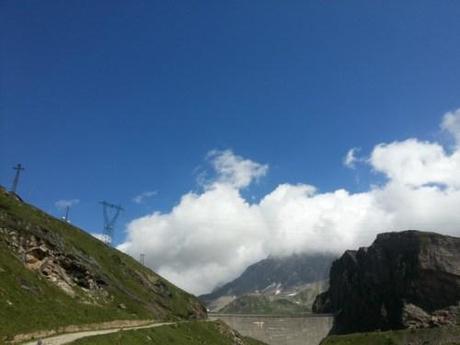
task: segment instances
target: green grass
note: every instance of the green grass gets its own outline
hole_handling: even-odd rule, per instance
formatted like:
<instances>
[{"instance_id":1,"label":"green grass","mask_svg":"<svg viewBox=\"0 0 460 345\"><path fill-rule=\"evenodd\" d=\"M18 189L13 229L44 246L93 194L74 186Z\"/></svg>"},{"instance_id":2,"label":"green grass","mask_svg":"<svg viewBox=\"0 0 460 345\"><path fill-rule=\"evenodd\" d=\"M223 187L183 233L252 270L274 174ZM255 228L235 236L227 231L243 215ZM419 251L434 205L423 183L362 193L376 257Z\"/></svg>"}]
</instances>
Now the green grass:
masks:
<instances>
[{"instance_id":1,"label":"green grass","mask_svg":"<svg viewBox=\"0 0 460 345\"><path fill-rule=\"evenodd\" d=\"M460 345L460 327L455 327L443 327L424 329L410 330L408 329L404 330L380 332L359 333L347 335L330 336L321 342L321 345L402 345L411 344L416 345L427 344Z\"/></svg>"},{"instance_id":2,"label":"green grass","mask_svg":"<svg viewBox=\"0 0 460 345\"><path fill-rule=\"evenodd\" d=\"M176 325L164 326L155 328L136 330L124 331L107 335L96 336L80 339L70 344L74 345L142 345L146 344L157 345L231 345L236 344L231 330L226 326L219 322L213 322L195 321L191 322L180 323ZM248 338L240 338L243 341L242 345L263 345L264 343Z\"/></svg>"},{"instance_id":3,"label":"green grass","mask_svg":"<svg viewBox=\"0 0 460 345\"><path fill-rule=\"evenodd\" d=\"M102 277L107 284L104 289L109 293L110 298L97 304L88 304L85 300L85 292L81 289L76 288L77 296L71 297L40 274L29 270L25 267L20 258L7 244L7 235L0 233L0 342L17 334L41 330L55 329L61 326L92 323L123 319L145 319L172 320L187 319L194 316L195 310L200 310L201 306L196 298L179 289L130 257L108 246L82 230L61 221L29 205L18 201L0 187L0 228L17 231L20 235L27 236L33 235L46 240L65 254L81 258L88 269L96 275ZM127 308L119 308L121 303Z\"/></svg>"}]
</instances>

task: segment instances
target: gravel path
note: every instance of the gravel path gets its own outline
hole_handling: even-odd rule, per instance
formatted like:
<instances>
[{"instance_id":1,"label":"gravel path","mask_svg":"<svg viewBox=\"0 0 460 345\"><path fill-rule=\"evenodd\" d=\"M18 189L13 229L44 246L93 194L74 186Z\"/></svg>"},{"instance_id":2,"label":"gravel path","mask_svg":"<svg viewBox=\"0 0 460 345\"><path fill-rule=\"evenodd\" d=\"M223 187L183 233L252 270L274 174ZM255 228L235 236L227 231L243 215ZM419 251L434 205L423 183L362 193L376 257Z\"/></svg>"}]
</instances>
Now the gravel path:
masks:
<instances>
[{"instance_id":1,"label":"gravel path","mask_svg":"<svg viewBox=\"0 0 460 345\"><path fill-rule=\"evenodd\" d=\"M42 340L42 345L60 345L67 344L78 339L91 336L107 334L118 332L124 330L131 330L136 329L151 328L174 324L174 322L170 322L166 323L155 323L141 326L137 326L118 328L102 330L86 331L71 333L64 334L50 337ZM35 345L39 342L36 340L21 344L23 345Z\"/></svg>"}]
</instances>

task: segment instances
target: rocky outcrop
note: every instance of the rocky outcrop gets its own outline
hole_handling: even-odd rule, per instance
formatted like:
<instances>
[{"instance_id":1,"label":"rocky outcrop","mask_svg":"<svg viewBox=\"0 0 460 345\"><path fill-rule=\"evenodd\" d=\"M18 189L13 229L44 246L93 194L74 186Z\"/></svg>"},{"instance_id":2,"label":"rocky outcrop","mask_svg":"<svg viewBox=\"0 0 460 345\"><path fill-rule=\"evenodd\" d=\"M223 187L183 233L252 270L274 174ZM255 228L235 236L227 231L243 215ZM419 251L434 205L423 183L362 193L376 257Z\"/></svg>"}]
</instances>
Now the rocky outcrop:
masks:
<instances>
[{"instance_id":1,"label":"rocky outcrop","mask_svg":"<svg viewBox=\"0 0 460 345\"><path fill-rule=\"evenodd\" d=\"M370 247L344 253L342 257L334 262L330 271L330 287L328 291L319 295L315 301L313 311L321 313L335 313L335 324L331 333L340 334L365 331L410 328L420 328L455 324L460 314L460 238L445 236L439 234L416 231L403 231L405 232L380 234Z\"/></svg>"},{"instance_id":2,"label":"rocky outcrop","mask_svg":"<svg viewBox=\"0 0 460 345\"><path fill-rule=\"evenodd\" d=\"M42 238L28 232L23 232L6 228L0 228L0 235L13 252L20 258L28 269L39 273L45 278L60 288L69 295L73 297L77 294L77 286L85 293L81 294L90 302L104 302L109 296L103 287L107 284L102 276L94 272L94 268L90 268L85 262L89 258L79 255L65 253L62 249L45 239L47 237L45 232L39 227L33 229L35 234L42 234ZM29 225L29 230L32 230L32 225Z\"/></svg>"}]
</instances>

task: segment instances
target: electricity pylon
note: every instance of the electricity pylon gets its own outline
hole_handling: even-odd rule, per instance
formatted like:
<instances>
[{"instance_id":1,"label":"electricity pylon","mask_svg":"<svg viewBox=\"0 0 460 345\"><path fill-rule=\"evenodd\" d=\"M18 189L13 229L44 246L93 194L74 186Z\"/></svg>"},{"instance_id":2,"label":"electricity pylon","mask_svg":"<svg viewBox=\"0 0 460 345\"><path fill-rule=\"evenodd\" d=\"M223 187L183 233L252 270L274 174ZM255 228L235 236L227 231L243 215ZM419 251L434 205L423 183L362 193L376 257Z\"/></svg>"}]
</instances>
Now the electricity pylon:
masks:
<instances>
[{"instance_id":1,"label":"electricity pylon","mask_svg":"<svg viewBox=\"0 0 460 345\"><path fill-rule=\"evenodd\" d=\"M123 209L121 206L112 204L105 201L101 201L100 203L103 207L104 227L103 231L104 237L103 241L110 246L112 243L115 223L120 213ZM109 209L112 209L114 212L110 215Z\"/></svg>"},{"instance_id":2,"label":"electricity pylon","mask_svg":"<svg viewBox=\"0 0 460 345\"><path fill-rule=\"evenodd\" d=\"M25 170L23 166L20 163L16 165L18 166L13 167L14 170L16 170L15 177L13 181L13 184L11 190L12 193L16 194L17 186L18 184L21 171Z\"/></svg>"},{"instance_id":3,"label":"electricity pylon","mask_svg":"<svg viewBox=\"0 0 460 345\"><path fill-rule=\"evenodd\" d=\"M69 216L70 205L67 205L65 209L65 214L63 218L64 221L68 223L70 223Z\"/></svg>"}]
</instances>

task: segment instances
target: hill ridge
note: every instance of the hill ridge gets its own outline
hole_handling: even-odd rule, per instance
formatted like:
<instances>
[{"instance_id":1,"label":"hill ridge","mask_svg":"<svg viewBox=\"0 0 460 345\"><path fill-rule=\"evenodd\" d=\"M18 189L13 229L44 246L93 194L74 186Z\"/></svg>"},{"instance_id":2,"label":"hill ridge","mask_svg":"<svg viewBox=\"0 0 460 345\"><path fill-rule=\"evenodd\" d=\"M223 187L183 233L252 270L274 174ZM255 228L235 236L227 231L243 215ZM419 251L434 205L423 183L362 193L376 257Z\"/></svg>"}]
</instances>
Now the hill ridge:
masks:
<instances>
[{"instance_id":1,"label":"hill ridge","mask_svg":"<svg viewBox=\"0 0 460 345\"><path fill-rule=\"evenodd\" d=\"M206 311L197 298L183 291L124 253L108 246L84 231L52 216L35 207L24 202L16 196L0 187L0 340L9 339L17 334L76 324L82 324L124 319L129 320L149 319L164 320L199 319L206 318Z\"/></svg>"}]
</instances>

